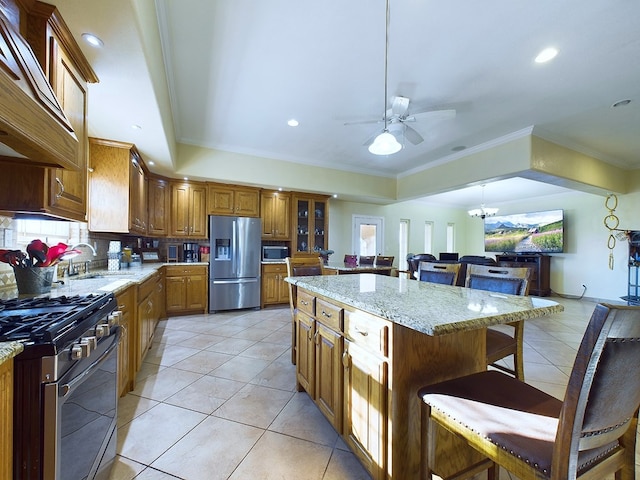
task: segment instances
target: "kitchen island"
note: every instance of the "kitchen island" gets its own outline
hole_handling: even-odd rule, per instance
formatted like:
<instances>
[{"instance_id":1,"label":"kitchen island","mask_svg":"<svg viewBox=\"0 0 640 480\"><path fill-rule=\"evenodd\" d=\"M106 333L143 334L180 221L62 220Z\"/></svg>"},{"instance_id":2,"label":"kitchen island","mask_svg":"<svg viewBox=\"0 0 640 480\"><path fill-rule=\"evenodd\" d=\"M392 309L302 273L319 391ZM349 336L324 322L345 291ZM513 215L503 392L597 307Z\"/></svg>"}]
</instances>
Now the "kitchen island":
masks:
<instances>
[{"instance_id":1,"label":"kitchen island","mask_svg":"<svg viewBox=\"0 0 640 480\"><path fill-rule=\"evenodd\" d=\"M561 312L564 308L553 301L531 297L522 297L371 274L290 277L286 280L297 288L296 341L296 377L298 389L305 389L375 479L418 479L420 459L420 409L416 392L422 386L486 369L485 327ZM435 469L444 477L461 464L472 462L474 454L455 445L454 439L443 435L439 445L445 452Z\"/></svg>"}]
</instances>

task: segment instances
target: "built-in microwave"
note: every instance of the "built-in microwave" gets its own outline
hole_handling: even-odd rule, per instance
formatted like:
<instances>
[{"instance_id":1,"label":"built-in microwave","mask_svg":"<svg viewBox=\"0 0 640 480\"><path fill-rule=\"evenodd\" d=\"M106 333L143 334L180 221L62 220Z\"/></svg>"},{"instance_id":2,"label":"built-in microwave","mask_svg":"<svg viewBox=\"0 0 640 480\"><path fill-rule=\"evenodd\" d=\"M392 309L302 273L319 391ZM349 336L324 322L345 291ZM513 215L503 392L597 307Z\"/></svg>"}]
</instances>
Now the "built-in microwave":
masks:
<instances>
[{"instance_id":1,"label":"built-in microwave","mask_svg":"<svg viewBox=\"0 0 640 480\"><path fill-rule=\"evenodd\" d=\"M268 262L282 262L285 258L289 256L289 251L288 247L282 246L263 246L263 253L262 257L263 261Z\"/></svg>"}]
</instances>

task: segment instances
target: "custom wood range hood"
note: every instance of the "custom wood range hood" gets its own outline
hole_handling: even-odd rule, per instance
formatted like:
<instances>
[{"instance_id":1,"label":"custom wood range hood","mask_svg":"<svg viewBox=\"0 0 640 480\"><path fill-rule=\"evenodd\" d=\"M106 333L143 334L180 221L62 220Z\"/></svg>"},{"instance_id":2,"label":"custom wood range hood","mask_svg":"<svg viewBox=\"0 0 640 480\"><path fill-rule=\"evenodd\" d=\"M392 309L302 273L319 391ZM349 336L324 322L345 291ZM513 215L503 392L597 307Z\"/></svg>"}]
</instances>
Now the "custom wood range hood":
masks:
<instances>
[{"instance_id":1,"label":"custom wood range hood","mask_svg":"<svg viewBox=\"0 0 640 480\"><path fill-rule=\"evenodd\" d=\"M5 5L0 5L0 142L20 155L1 155L6 160L16 156L15 160L39 165L78 170L78 166L75 160L78 154L79 142L30 46L19 33L6 15Z\"/></svg>"}]
</instances>

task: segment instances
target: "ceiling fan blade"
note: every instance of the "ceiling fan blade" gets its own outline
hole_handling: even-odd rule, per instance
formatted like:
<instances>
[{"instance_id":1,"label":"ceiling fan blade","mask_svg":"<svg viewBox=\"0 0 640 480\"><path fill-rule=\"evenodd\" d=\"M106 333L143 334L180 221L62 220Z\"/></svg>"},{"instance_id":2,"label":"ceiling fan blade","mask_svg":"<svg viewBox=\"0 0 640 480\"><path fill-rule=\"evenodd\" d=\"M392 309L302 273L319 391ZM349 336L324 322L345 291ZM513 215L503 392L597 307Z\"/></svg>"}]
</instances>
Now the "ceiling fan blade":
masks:
<instances>
[{"instance_id":1,"label":"ceiling fan blade","mask_svg":"<svg viewBox=\"0 0 640 480\"><path fill-rule=\"evenodd\" d=\"M423 137L414 129L408 125L404 125L405 128L404 135L407 140L414 145L416 145L424 141Z\"/></svg>"},{"instance_id":2,"label":"ceiling fan blade","mask_svg":"<svg viewBox=\"0 0 640 480\"><path fill-rule=\"evenodd\" d=\"M409 106L410 100L409 98L400 96L395 96L393 99L391 109L391 115L396 115L400 117L406 114Z\"/></svg>"},{"instance_id":3,"label":"ceiling fan blade","mask_svg":"<svg viewBox=\"0 0 640 480\"><path fill-rule=\"evenodd\" d=\"M419 116L419 120L423 118L427 118L442 119L442 120L446 119L455 118L456 114L456 110L452 109L443 109L441 110L428 110L420 112L414 112L409 118L413 117L415 121L415 116ZM404 122L408 120L403 119Z\"/></svg>"},{"instance_id":4,"label":"ceiling fan blade","mask_svg":"<svg viewBox=\"0 0 640 480\"><path fill-rule=\"evenodd\" d=\"M351 122L344 122L346 123L342 124L346 126L353 125L372 124L381 123L385 120L383 119L379 119L377 120L370 120Z\"/></svg>"}]
</instances>

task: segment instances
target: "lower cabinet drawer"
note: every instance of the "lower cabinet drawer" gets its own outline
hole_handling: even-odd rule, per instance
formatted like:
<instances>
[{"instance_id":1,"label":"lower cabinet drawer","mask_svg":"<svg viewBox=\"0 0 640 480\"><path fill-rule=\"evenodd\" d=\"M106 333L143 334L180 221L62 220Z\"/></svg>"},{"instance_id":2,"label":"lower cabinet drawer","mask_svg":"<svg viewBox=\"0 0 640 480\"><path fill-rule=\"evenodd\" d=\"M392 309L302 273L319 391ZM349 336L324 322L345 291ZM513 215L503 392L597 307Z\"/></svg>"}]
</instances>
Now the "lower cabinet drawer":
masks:
<instances>
[{"instance_id":1,"label":"lower cabinet drawer","mask_svg":"<svg viewBox=\"0 0 640 480\"><path fill-rule=\"evenodd\" d=\"M312 317L315 317L315 313L316 297L298 289L296 303L296 307L301 311L307 314Z\"/></svg>"},{"instance_id":2,"label":"lower cabinet drawer","mask_svg":"<svg viewBox=\"0 0 640 480\"><path fill-rule=\"evenodd\" d=\"M342 317L343 309L336 306L321 299L316 299L316 319L320 322L336 331L342 331Z\"/></svg>"},{"instance_id":3,"label":"lower cabinet drawer","mask_svg":"<svg viewBox=\"0 0 640 480\"><path fill-rule=\"evenodd\" d=\"M386 357L389 353L388 348L389 331L390 325L388 321L360 312L354 312L344 311L344 333L347 338L353 342L371 351Z\"/></svg>"}]
</instances>

